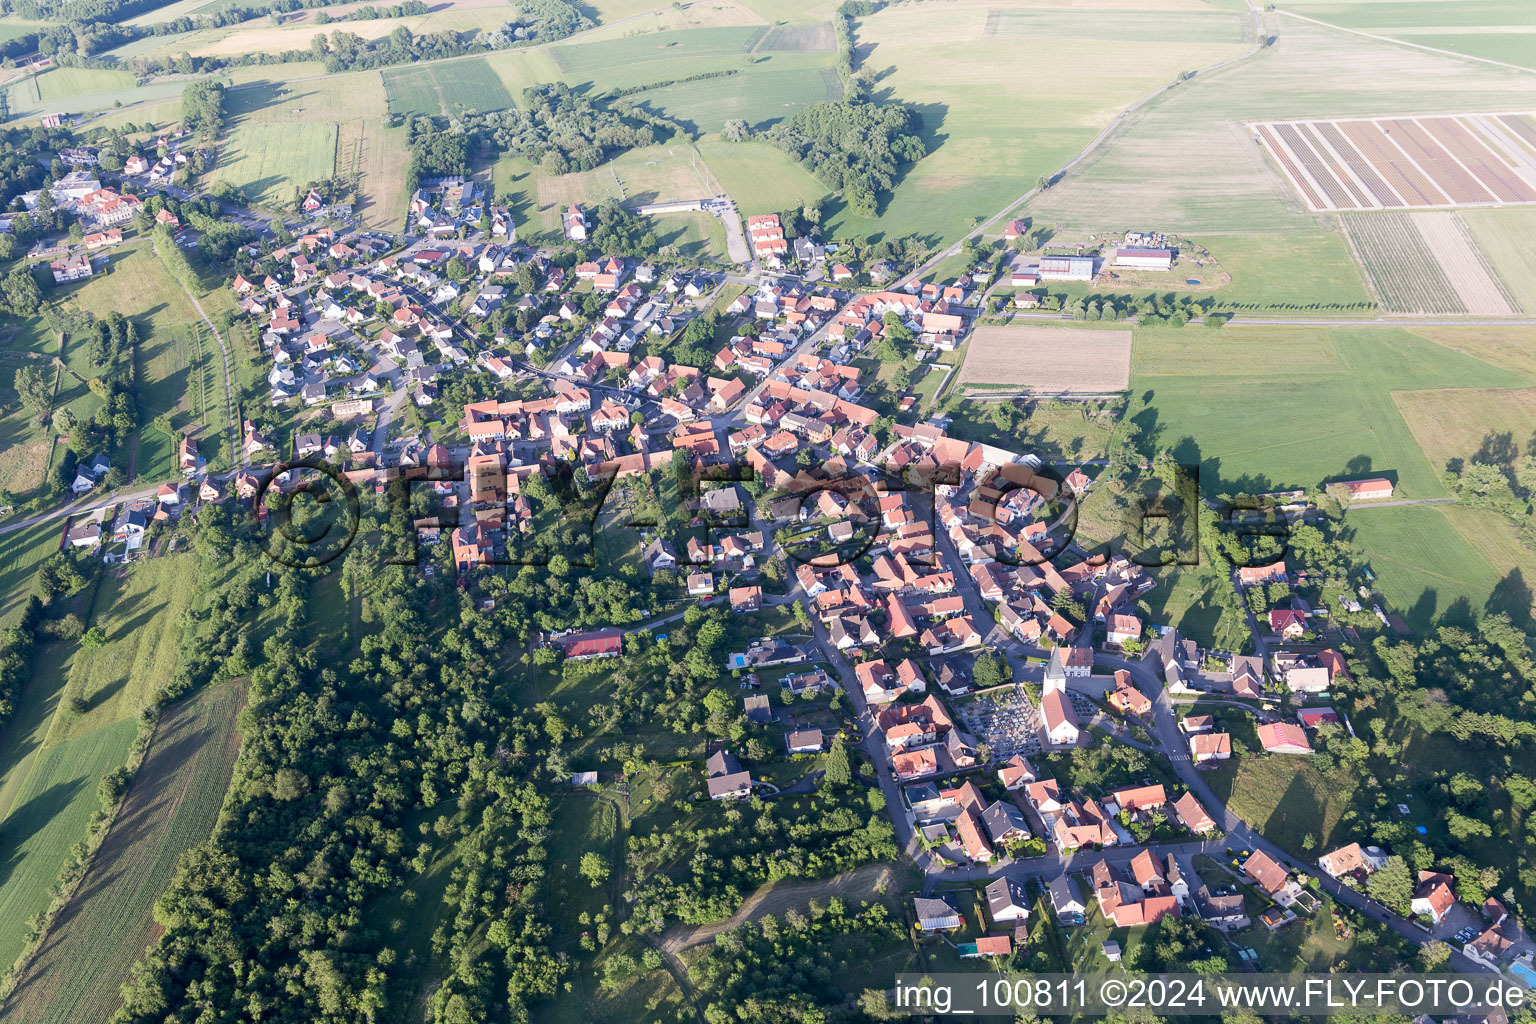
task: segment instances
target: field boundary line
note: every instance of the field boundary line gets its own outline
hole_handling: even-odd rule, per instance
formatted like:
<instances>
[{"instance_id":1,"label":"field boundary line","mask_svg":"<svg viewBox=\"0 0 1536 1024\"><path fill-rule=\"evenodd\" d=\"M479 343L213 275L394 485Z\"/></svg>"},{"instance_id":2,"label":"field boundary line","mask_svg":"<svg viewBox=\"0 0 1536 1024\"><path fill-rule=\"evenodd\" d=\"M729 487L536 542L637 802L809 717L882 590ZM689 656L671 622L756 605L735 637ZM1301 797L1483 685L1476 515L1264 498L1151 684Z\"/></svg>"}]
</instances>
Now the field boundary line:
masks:
<instances>
[{"instance_id":1,"label":"field boundary line","mask_svg":"<svg viewBox=\"0 0 1536 1024\"><path fill-rule=\"evenodd\" d=\"M1398 45L1442 56L1456 58L1536 75L1536 69L1515 64L1410 42L1393 37L1376 34L1335 24L1288 10L1276 8L1275 13L1338 31L1359 36L1377 41Z\"/></svg>"}]
</instances>

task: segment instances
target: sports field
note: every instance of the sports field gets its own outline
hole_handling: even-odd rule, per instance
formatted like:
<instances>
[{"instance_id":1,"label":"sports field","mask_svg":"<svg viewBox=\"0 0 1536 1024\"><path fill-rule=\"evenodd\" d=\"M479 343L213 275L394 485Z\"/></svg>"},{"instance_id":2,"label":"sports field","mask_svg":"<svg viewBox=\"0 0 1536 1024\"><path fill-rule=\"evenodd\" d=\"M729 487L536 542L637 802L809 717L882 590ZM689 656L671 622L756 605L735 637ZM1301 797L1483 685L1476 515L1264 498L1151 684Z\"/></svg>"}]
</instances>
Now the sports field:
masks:
<instances>
[{"instance_id":1,"label":"sports field","mask_svg":"<svg viewBox=\"0 0 1536 1024\"><path fill-rule=\"evenodd\" d=\"M827 194L828 189L800 164L793 161L778 149L761 142L730 143L716 139L703 139L696 146L702 156L714 182L718 182L720 189L736 199L744 215L758 212L782 210L820 199Z\"/></svg>"},{"instance_id":2,"label":"sports field","mask_svg":"<svg viewBox=\"0 0 1536 1024\"><path fill-rule=\"evenodd\" d=\"M1401 497L1442 497L1439 468L1428 461L1399 411L1392 392L1434 388L1494 388L1522 386L1524 378L1400 330L1380 328L1285 328L1249 327L1214 332L1160 328L1137 329L1131 364L1132 405L1128 413L1157 448L1171 449L1182 461L1200 461L1203 486L1239 493L1262 493L1283 488L1316 486L1325 480L1374 474L1393 476Z\"/></svg>"},{"instance_id":3,"label":"sports field","mask_svg":"<svg viewBox=\"0 0 1536 1024\"><path fill-rule=\"evenodd\" d=\"M974 330L956 383L984 390L991 388L1041 394L1075 393L1098 394L1121 391L1127 387L1133 337L1130 330L1075 329L1068 327L981 326Z\"/></svg>"},{"instance_id":4,"label":"sports field","mask_svg":"<svg viewBox=\"0 0 1536 1024\"><path fill-rule=\"evenodd\" d=\"M120 1002L119 988L154 935L153 903L168 886L181 854L211 834L240 744L236 727L246 690L243 682L229 682L196 695L165 710L151 745L108 835L95 857L76 898L63 909L8 1005L17 1018L40 1024L109 1019Z\"/></svg>"},{"instance_id":5,"label":"sports field","mask_svg":"<svg viewBox=\"0 0 1536 1024\"><path fill-rule=\"evenodd\" d=\"M419 66L409 66L384 70L382 74L391 113L433 115L505 109L513 106L513 98L483 58L464 60Z\"/></svg>"},{"instance_id":6,"label":"sports field","mask_svg":"<svg viewBox=\"0 0 1536 1024\"><path fill-rule=\"evenodd\" d=\"M271 124L241 124L232 131L213 174L213 179L241 187L255 203L276 206L292 203L297 189L304 183L330 177L333 173L336 149L337 127L336 123L305 123L286 126Z\"/></svg>"}]
</instances>

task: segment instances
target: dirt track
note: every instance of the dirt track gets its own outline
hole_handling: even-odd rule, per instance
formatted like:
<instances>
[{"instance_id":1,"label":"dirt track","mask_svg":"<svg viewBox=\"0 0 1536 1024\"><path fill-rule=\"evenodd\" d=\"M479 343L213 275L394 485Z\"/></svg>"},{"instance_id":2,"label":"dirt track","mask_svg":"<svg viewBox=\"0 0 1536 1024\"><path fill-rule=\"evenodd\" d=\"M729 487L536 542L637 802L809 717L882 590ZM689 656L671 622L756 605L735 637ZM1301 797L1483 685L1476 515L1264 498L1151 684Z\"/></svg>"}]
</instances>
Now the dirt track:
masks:
<instances>
[{"instance_id":1,"label":"dirt track","mask_svg":"<svg viewBox=\"0 0 1536 1024\"><path fill-rule=\"evenodd\" d=\"M660 944L663 951L674 956L691 947L713 941L716 936L767 914L780 914L790 909L805 910L811 898L824 900L834 897L874 898L879 888L892 886L896 881L895 872L889 864L874 864L820 880L783 880L760 888L748 897L736 912L723 921L697 926L675 925L662 934Z\"/></svg>"}]
</instances>

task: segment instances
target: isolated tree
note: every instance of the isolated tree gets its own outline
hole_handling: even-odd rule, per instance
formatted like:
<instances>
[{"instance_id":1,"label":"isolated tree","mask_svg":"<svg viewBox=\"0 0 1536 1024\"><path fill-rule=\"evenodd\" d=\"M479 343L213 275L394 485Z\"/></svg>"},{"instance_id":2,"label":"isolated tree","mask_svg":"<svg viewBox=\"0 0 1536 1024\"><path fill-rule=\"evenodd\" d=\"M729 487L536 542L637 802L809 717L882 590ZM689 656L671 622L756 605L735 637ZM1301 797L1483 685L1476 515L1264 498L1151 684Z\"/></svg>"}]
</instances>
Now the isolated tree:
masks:
<instances>
[{"instance_id":1,"label":"isolated tree","mask_svg":"<svg viewBox=\"0 0 1536 1024\"><path fill-rule=\"evenodd\" d=\"M579 863L578 874L582 877L588 879L593 886L598 888L608 877L610 872L606 860L599 854L593 851L587 851L582 856Z\"/></svg>"},{"instance_id":2,"label":"isolated tree","mask_svg":"<svg viewBox=\"0 0 1536 1024\"><path fill-rule=\"evenodd\" d=\"M822 784L827 787L844 787L852 783L852 771L849 756L841 735L834 737L827 759Z\"/></svg>"},{"instance_id":3,"label":"isolated tree","mask_svg":"<svg viewBox=\"0 0 1536 1024\"><path fill-rule=\"evenodd\" d=\"M722 136L726 141L737 142L745 141L751 137L750 127L744 119L731 119L726 122L722 130Z\"/></svg>"}]
</instances>

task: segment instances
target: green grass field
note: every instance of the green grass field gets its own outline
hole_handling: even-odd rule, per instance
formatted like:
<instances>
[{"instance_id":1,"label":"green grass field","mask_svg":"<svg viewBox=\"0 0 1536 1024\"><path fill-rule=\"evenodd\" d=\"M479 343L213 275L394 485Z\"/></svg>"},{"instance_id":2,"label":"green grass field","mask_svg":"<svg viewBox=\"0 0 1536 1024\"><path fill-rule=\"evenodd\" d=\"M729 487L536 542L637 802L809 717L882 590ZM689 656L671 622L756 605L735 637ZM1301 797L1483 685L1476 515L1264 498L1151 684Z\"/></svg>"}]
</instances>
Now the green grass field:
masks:
<instances>
[{"instance_id":1,"label":"green grass field","mask_svg":"<svg viewBox=\"0 0 1536 1024\"><path fill-rule=\"evenodd\" d=\"M1466 625L1485 612L1505 611L1522 618L1529 616L1529 590L1522 597L1501 584L1504 576L1468 541L1447 516L1446 510L1437 506L1404 506L1351 511L1347 519L1354 543L1365 551L1379 590L1415 631L1426 631L1443 618ZM1487 528L1466 520L1466 529L1483 531Z\"/></svg>"},{"instance_id":2,"label":"green grass field","mask_svg":"<svg viewBox=\"0 0 1536 1024\"><path fill-rule=\"evenodd\" d=\"M1373 301L1342 233L1318 231L1297 231L1293 232L1225 235L1194 239L1215 257L1224 272L1231 276L1231 282L1211 293L1217 300L1241 307L1338 307ZM1182 283L1182 274L1167 275Z\"/></svg>"},{"instance_id":3,"label":"green grass field","mask_svg":"<svg viewBox=\"0 0 1536 1024\"><path fill-rule=\"evenodd\" d=\"M760 142L731 143L718 140L704 139L697 146L714 180L722 190L736 199L744 216L759 212L783 210L822 198L827 194L828 189L802 166L774 147Z\"/></svg>"},{"instance_id":4,"label":"green grass field","mask_svg":"<svg viewBox=\"0 0 1536 1024\"><path fill-rule=\"evenodd\" d=\"M682 213L657 216L651 219L655 222L658 241L663 246L670 245L677 246L687 258L697 260L707 258L726 259L726 241L725 230L718 219L706 213Z\"/></svg>"},{"instance_id":5,"label":"green grass field","mask_svg":"<svg viewBox=\"0 0 1536 1024\"><path fill-rule=\"evenodd\" d=\"M562 72L569 76L598 75L616 67L634 67L638 65L660 65L647 70L652 81L686 76L668 72L667 65L700 57L714 57L747 53L767 32L766 26L728 26L645 34L595 41L574 45L558 45L551 48L550 54Z\"/></svg>"},{"instance_id":6,"label":"green grass field","mask_svg":"<svg viewBox=\"0 0 1536 1024\"><path fill-rule=\"evenodd\" d=\"M125 578L113 572L102 581L91 624L106 630L109 640L97 648L83 648L76 653L65 694L68 698L80 697L87 709L79 714L67 713L57 716L47 736L48 744L79 735L121 719L136 718L143 707L170 681L176 661L181 630L180 617L192 598L197 575L191 554L160 556L132 566Z\"/></svg>"},{"instance_id":7,"label":"green grass field","mask_svg":"<svg viewBox=\"0 0 1536 1024\"><path fill-rule=\"evenodd\" d=\"M204 691L166 710L151 746L109 834L98 851L78 895L58 916L52 931L12 997L9 1008L19 1018L40 1024L109 1019L120 1002L119 989L154 934L152 905L169 883L181 854L211 834L240 744L236 726L246 693L244 683L232 682Z\"/></svg>"},{"instance_id":8,"label":"green grass field","mask_svg":"<svg viewBox=\"0 0 1536 1024\"><path fill-rule=\"evenodd\" d=\"M389 69L382 73L391 113L436 115L459 113L466 110L485 111L509 108L514 105L513 98L483 58L437 64Z\"/></svg>"},{"instance_id":9,"label":"green grass field","mask_svg":"<svg viewBox=\"0 0 1536 1024\"><path fill-rule=\"evenodd\" d=\"M27 598L32 592L31 580L38 564L59 550L63 529L63 520L54 519L0 535L0 627L11 624L19 617Z\"/></svg>"},{"instance_id":10,"label":"green grass field","mask_svg":"<svg viewBox=\"0 0 1536 1024\"><path fill-rule=\"evenodd\" d=\"M36 78L36 86L42 100L47 102L85 94L131 89L134 85L134 78L131 72L99 69L58 67L45 72Z\"/></svg>"},{"instance_id":11,"label":"green grass field","mask_svg":"<svg viewBox=\"0 0 1536 1024\"><path fill-rule=\"evenodd\" d=\"M833 68L820 69L791 69L757 72L749 71L726 77L689 82L640 93L635 100L702 133L719 132L728 120L743 119L754 129L762 129L812 104L841 98L843 88Z\"/></svg>"},{"instance_id":12,"label":"green grass field","mask_svg":"<svg viewBox=\"0 0 1536 1024\"><path fill-rule=\"evenodd\" d=\"M1334 834L1356 790L1353 780L1323 776L1305 757L1290 755L1260 755L1235 758L1208 775L1212 788L1232 811L1278 845L1300 858L1311 859L1303 837L1311 836L1317 850L1329 849L1340 841Z\"/></svg>"},{"instance_id":13,"label":"green grass field","mask_svg":"<svg viewBox=\"0 0 1536 1024\"><path fill-rule=\"evenodd\" d=\"M44 909L49 901L48 891L66 862L72 845L85 837L88 820L100 806L96 791L101 776L122 765L138 729L135 720L122 720L83 736L41 749L14 770L21 773L0 820L0 863L7 867L0 885L0 918L14 924L26 921ZM11 963L21 953L24 936L21 927L0 928L0 962ZM11 789L11 778L5 779L5 789Z\"/></svg>"},{"instance_id":14,"label":"green grass field","mask_svg":"<svg viewBox=\"0 0 1536 1024\"><path fill-rule=\"evenodd\" d=\"M1392 392L1437 387L1512 387L1524 383L1521 377L1401 330L1381 328L1303 329L1305 328L1230 328L1218 334L1198 329L1138 329L1132 355L1130 416L1157 447L1172 450L1181 460L1201 462L1203 488L1238 493L1262 493L1284 487L1310 487L1331 479L1372 474L1392 476L1402 497L1437 497L1445 494L1437 472L1419 448L1397 408Z\"/></svg>"},{"instance_id":15,"label":"green grass field","mask_svg":"<svg viewBox=\"0 0 1536 1024\"><path fill-rule=\"evenodd\" d=\"M227 182L242 189L259 204L286 205L293 201L296 189L303 183L329 177L334 169L337 129L335 123L306 123L289 125L241 123L232 131L213 176L215 181Z\"/></svg>"}]
</instances>

